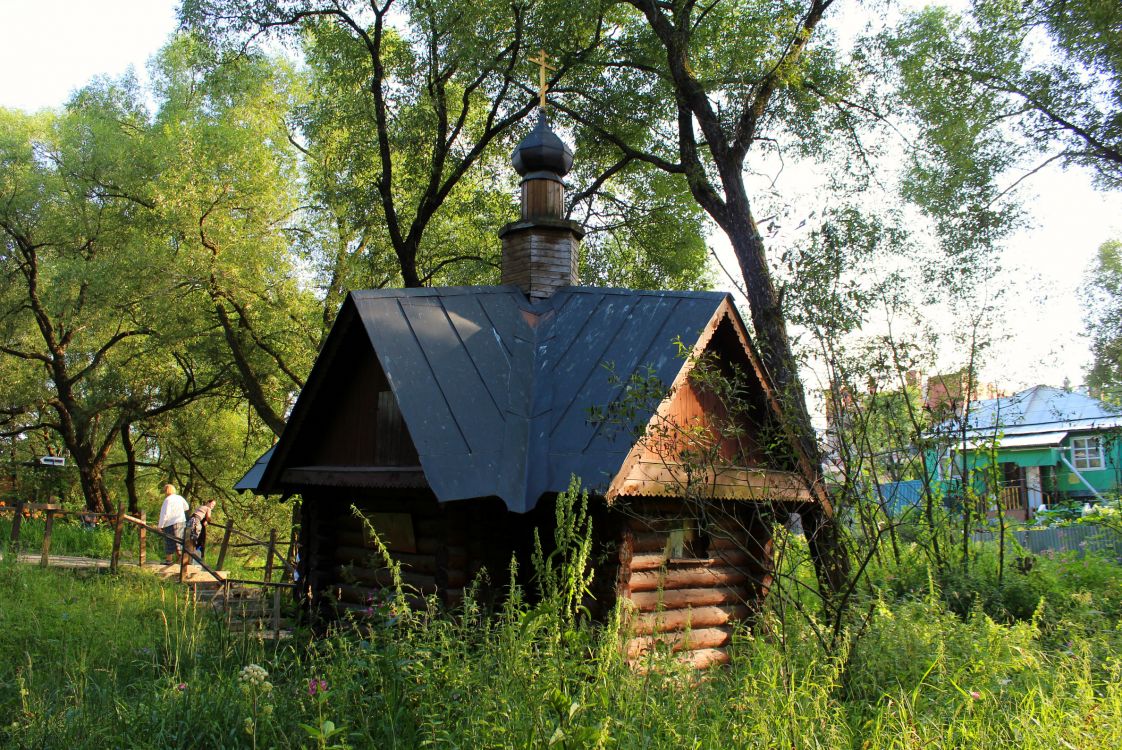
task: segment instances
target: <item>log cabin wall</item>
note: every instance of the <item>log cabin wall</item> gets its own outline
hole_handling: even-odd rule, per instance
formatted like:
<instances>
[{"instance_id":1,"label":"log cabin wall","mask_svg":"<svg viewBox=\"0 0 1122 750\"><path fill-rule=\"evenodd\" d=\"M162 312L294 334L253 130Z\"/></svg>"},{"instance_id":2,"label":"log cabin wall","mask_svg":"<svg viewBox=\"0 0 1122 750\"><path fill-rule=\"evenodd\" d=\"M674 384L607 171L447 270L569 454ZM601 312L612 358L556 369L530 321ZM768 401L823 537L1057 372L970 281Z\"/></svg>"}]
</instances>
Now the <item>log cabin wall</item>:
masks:
<instances>
[{"instance_id":1,"label":"log cabin wall","mask_svg":"<svg viewBox=\"0 0 1122 750\"><path fill-rule=\"evenodd\" d=\"M517 555L522 586L529 585L533 529L541 524L543 542L551 541L553 504L547 502L530 514L511 514L497 497L441 504L427 491L354 492L333 488L305 491L301 515L301 596L311 603L316 615L331 620L346 612L368 614L373 605L393 597L393 578L362 519L355 516L350 506L356 506L376 530L393 560L401 566L403 588L413 605L423 605L423 598L433 595L444 605L452 609L462 603L465 588L475 582L479 603L486 607L497 604L506 588L511 557Z\"/></svg>"},{"instance_id":2,"label":"log cabin wall","mask_svg":"<svg viewBox=\"0 0 1122 750\"><path fill-rule=\"evenodd\" d=\"M662 499L634 499L619 508L624 521L619 547L619 595L629 601L631 637L625 644L625 656L634 661L659 644L681 654L681 658L699 667L727 662L727 648L736 622L749 621L758 612L771 584L772 543L770 518L763 506L754 503L709 501L704 504L703 513L689 512L686 502Z\"/></svg>"}]
</instances>

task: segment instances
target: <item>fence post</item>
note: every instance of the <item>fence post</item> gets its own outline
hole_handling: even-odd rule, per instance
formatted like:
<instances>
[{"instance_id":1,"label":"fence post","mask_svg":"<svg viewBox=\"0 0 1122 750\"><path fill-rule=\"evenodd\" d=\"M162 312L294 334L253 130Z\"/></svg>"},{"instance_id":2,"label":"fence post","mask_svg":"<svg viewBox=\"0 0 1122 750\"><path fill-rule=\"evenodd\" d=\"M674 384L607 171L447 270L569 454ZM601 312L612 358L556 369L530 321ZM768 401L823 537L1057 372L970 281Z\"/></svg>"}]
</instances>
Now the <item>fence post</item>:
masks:
<instances>
[{"instance_id":1,"label":"fence post","mask_svg":"<svg viewBox=\"0 0 1122 750\"><path fill-rule=\"evenodd\" d=\"M147 531L146 524L146 510L139 510L139 518L141 523L138 527L138 567L143 568L146 561L146 535Z\"/></svg>"},{"instance_id":2,"label":"fence post","mask_svg":"<svg viewBox=\"0 0 1122 750\"><path fill-rule=\"evenodd\" d=\"M55 513L53 510L48 509L46 512L45 524L40 565L46 568L49 564L49 553Z\"/></svg>"},{"instance_id":3,"label":"fence post","mask_svg":"<svg viewBox=\"0 0 1122 750\"><path fill-rule=\"evenodd\" d=\"M286 563L282 569L282 573L281 580L283 581L292 579L292 572L295 567L295 553L297 542L297 534L298 530L296 526L292 527L287 552L284 559Z\"/></svg>"},{"instance_id":4,"label":"fence post","mask_svg":"<svg viewBox=\"0 0 1122 750\"><path fill-rule=\"evenodd\" d=\"M11 544L14 549L18 547L23 515L24 503L21 501L15 505L15 518L14 516L10 537Z\"/></svg>"},{"instance_id":5,"label":"fence post","mask_svg":"<svg viewBox=\"0 0 1122 750\"><path fill-rule=\"evenodd\" d=\"M180 566L179 581L184 584L187 579L188 568L190 563L190 555L194 552L193 545L190 544L188 535L185 529L182 540L182 544L180 556Z\"/></svg>"},{"instance_id":6,"label":"fence post","mask_svg":"<svg viewBox=\"0 0 1122 750\"><path fill-rule=\"evenodd\" d=\"M264 582L270 582L271 580L274 558L276 547L276 528L270 530L270 537L268 547L268 551L264 574Z\"/></svg>"},{"instance_id":7,"label":"fence post","mask_svg":"<svg viewBox=\"0 0 1122 750\"><path fill-rule=\"evenodd\" d=\"M281 588L277 587L274 591L273 604L273 620L274 642L279 644L280 634L280 614Z\"/></svg>"},{"instance_id":8,"label":"fence post","mask_svg":"<svg viewBox=\"0 0 1122 750\"><path fill-rule=\"evenodd\" d=\"M116 573L118 569L123 530L124 515L122 503L119 501L115 520L114 537L110 565L111 572Z\"/></svg>"},{"instance_id":9,"label":"fence post","mask_svg":"<svg viewBox=\"0 0 1122 750\"><path fill-rule=\"evenodd\" d=\"M226 556L234 526L232 519L227 519L226 527L224 533L216 565L216 570L221 570Z\"/></svg>"}]
</instances>

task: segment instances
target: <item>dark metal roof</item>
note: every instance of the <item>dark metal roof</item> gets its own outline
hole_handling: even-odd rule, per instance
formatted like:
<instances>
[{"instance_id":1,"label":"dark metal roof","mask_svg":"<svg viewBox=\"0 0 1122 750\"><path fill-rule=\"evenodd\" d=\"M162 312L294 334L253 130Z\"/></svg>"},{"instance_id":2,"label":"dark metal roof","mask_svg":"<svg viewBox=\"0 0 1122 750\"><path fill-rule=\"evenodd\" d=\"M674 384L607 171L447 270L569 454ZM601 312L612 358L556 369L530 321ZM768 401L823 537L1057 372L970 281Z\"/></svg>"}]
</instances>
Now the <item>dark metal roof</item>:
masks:
<instances>
[{"instance_id":1,"label":"dark metal roof","mask_svg":"<svg viewBox=\"0 0 1122 750\"><path fill-rule=\"evenodd\" d=\"M247 490L256 490L268 464L275 450L274 446L261 455L245 475L234 485L234 489L239 492Z\"/></svg>"},{"instance_id":2,"label":"dark metal roof","mask_svg":"<svg viewBox=\"0 0 1122 750\"><path fill-rule=\"evenodd\" d=\"M454 288L359 291L351 294L346 305L353 305L396 398L432 491L441 502L498 495L513 512L532 510L543 493L564 491L574 473L589 490L605 489L636 441L631 430L592 417L617 400L632 375L654 374L667 389L685 363L678 342L690 349L728 295L714 292L657 292L571 287L533 304L515 287L464 287ZM275 493L282 466L258 469L269 457L267 453L237 486ZM284 461L284 446L300 428L299 415L310 406L302 403L324 363L318 363L275 453ZM637 424L646 424L651 412L633 414Z\"/></svg>"}]
</instances>

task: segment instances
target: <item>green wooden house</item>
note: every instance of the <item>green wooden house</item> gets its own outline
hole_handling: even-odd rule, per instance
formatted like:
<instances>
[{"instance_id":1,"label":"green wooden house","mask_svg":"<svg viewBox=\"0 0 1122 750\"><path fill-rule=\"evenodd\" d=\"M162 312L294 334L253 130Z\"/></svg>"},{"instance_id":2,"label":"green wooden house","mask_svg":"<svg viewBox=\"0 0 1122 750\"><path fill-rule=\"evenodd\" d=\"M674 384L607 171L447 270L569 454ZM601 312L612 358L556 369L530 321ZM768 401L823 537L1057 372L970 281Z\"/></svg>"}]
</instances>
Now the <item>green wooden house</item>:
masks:
<instances>
[{"instance_id":1,"label":"green wooden house","mask_svg":"<svg viewBox=\"0 0 1122 750\"><path fill-rule=\"evenodd\" d=\"M974 496L988 502L986 510L994 514L1000 506L1008 516L1028 521L1043 507L1071 501L1096 503L1120 490L1122 474L1122 411L1082 393L1039 385L1007 397L972 402L965 415L944 422L934 431L937 447L927 454L927 468L951 496L962 496L963 479L974 491Z\"/></svg>"}]
</instances>

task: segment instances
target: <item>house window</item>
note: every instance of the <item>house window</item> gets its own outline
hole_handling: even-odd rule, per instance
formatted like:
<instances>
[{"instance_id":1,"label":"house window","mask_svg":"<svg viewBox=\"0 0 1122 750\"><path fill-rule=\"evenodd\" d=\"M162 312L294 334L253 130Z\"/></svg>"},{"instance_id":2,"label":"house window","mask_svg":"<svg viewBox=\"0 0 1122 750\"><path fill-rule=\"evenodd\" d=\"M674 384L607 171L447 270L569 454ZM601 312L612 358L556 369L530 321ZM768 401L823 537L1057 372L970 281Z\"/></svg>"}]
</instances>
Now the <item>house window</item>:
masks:
<instances>
[{"instance_id":1,"label":"house window","mask_svg":"<svg viewBox=\"0 0 1122 750\"><path fill-rule=\"evenodd\" d=\"M1080 437L1072 439L1071 446L1073 465L1078 470L1096 470L1105 468L1104 454L1100 440L1096 437Z\"/></svg>"},{"instance_id":2,"label":"house window","mask_svg":"<svg viewBox=\"0 0 1122 750\"><path fill-rule=\"evenodd\" d=\"M670 562L708 558L708 534L698 529L697 524L692 521L686 521L678 528L670 530L664 554Z\"/></svg>"},{"instance_id":3,"label":"house window","mask_svg":"<svg viewBox=\"0 0 1122 750\"><path fill-rule=\"evenodd\" d=\"M939 474L938 478L944 480L951 480L961 478L963 465L960 456L956 451L949 450L939 457L938 468Z\"/></svg>"}]
</instances>

